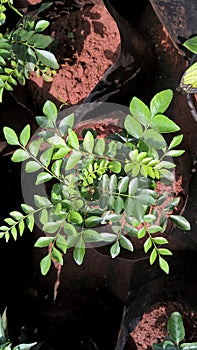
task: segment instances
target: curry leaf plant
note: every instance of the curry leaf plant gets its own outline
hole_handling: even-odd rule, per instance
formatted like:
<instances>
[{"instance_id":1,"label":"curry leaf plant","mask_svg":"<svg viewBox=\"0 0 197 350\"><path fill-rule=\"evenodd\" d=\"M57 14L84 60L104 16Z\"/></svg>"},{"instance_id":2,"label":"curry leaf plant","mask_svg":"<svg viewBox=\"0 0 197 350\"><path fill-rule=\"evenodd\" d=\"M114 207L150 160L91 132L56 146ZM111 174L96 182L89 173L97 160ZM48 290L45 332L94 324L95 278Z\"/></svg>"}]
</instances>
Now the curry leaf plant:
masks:
<instances>
[{"instance_id":1,"label":"curry leaf plant","mask_svg":"<svg viewBox=\"0 0 197 350\"><path fill-rule=\"evenodd\" d=\"M10 6L19 16L20 20L13 30L4 32L6 34L0 33L0 102L2 102L3 94L4 90L12 91L17 84L25 85L26 79L30 79L30 73L35 71L38 76L41 75L45 81L51 81L56 71L59 67L58 63L53 53L48 50L47 49L54 39L50 36L42 33L49 25L49 21L43 20L35 20L36 16L48 7L53 3L46 3L40 6L38 10L32 15L23 15L14 7L12 1L5 0L1 0L0 9L0 26L6 22L6 5Z\"/></svg>"},{"instance_id":2,"label":"curry leaf plant","mask_svg":"<svg viewBox=\"0 0 197 350\"><path fill-rule=\"evenodd\" d=\"M82 264L87 246L96 243L111 244L110 254L112 258L118 256L121 249L126 249L132 253L134 249L132 241L132 237L142 240L145 253L149 253L151 266L157 259L162 270L169 274L169 266L165 257L172 254L166 246L168 241L163 235L169 218L179 227L184 230L190 230L190 225L184 217L173 213L173 209L178 205L180 199L166 193L160 193L157 189L157 182L167 182L171 180L175 165L172 161L172 157L180 156L185 151L175 148L181 143L183 135L175 135L168 146L162 133L173 133L179 131L180 127L163 114L168 107L172 99L172 90L164 90L155 95L150 103L150 108L135 96L130 102L130 115L126 116L124 123L123 134L115 135L122 141L117 143L114 139L97 137L94 131L84 130L83 137L79 137L74 128L74 114L70 114L60 121L57 121L58 113L57 109L53 102L47 101L43 108L43 115L36 118L41 130L33 141L30 138L30 126L26 125L18 137L14 130L8 127L4 127L3 131L8 144L18 146L12 156L12 162L25 162L25 172L30 173L35 173L35 187L44 184L50 194L46 197L34 193L34 206L27 203L21 205L22 211L11 211L10 216L0 228L0 237L5 237L7 242L11 236L15 239L22 235L26 226L32 232L37 217L45 235L37 240L35 247L49 247L47 255L41 260L41 271L44 275L50 270L51 260L63 265L63 255L72 247L74 260L78 265ZM105 225L105 232L100 232L96 228Z\"/></svg>"},{"instance_id":3,"label":"curry leaf plant","mask_svg":"<svg viewBox=\"0 0 197 350\"><path fill-rule=\"evenodd\" d=\"M180 313L175 311L171 314L167 324L168 336L162 343L154 343L153 345L153 349L156 350L168 349L173 350L179 350L177 349L186 350L196 350L197 348L197 342L183 342L185 338L185 330L181 314Z\"/></svg>"}]
</instances>

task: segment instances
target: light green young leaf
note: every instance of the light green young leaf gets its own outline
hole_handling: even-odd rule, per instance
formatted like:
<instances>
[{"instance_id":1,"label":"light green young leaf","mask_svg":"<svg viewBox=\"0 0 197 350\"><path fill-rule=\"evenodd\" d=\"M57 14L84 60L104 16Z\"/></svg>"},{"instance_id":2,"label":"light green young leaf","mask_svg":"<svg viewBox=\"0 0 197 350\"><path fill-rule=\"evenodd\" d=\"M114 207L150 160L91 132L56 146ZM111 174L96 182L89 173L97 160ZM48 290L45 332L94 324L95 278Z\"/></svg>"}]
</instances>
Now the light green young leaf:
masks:
<instances>
[{"instance_id":1,"label":"light green young leaf","mask_svg":"<svg viewBox=\"0 0 197 350\"><path fill-rule=\"evenodd\" d=\"M94 146L94 139L93 134L89 131L87 131L83 140L83 149L88 152L91 153L92 153Z\"/></svg>"},{"instance_id":2,"label":"light green young leaf","mask_svg":"<svg viewBox=\"0 0 197 350\"><path fill-rule=\"evenodd\" d=\"M4 127L3 130L4 136L8 144L13 145L19 145L19 141L17 136L14 130L8 127Z\"/></svg>"},{"instance_id":3,"label":"light green young leaf","mask_svg":"<svg viewBox=\"0 0 197 350\"><path fill-rule=\"evenodd\" d=\"M120 180L118 184L118 189L119 193L125 193L127 191L129 182L129 178L130 177L126 176L121 179Z\"/></svg>"},{"instance_id":4,"label":"light green young leaf","mask_svg":"<svg viewBox=\"0 0 197 350\"><path fill-rule=\"evenodd\" d=\"M116 173L120 173L122 167L120 162L118 161L114 161L116 160L112 161L109 163L109 168L112 172Z\"/></svg>"},{"instance_id":5,"label":"light green young leaf","mask_svg":"<svg viewBox=\"0 0 197 350\"><path fill-rule=\"evenodd\" d=\"M130 106L129 106L131 114L134 117L143 125L145 126L148 125L148 124L150 120L150 113L149 109L141 100L136 97L133 97L130 103Z\"/></svg>"},{"instance_id":6,"label":"light green young leaf","mask_svg":"<svg viewBox=\"0 0 197 350\"><path fill-rule=\"evenodd\" d=\"M151 121L151 127L155 130L161 133L168 133L175 132L180 130L180 127L174 122L167 117L161 114L158 114L154 116Z\"/></svg>"},{"instance_id":7,"label":"light green young leaf","mask_svg":"<svg viewBox=\"0 0 197 350\"><path fill-rule=\"evenodd\" d=\"M51 244L49 243L52 243L54 239L54 237L39 237L36 242L35 241L34 247L43 248L43 247L47 247Z\"/></svg>"},{"instance_id":8,"label":"light green young leaf","mask_svg":"<svg viewBox=\"0 0 197 350\"><path fill-rule=\"evenodd\" d=\"M38 162L34 161L29 161L26 163L25 170L28 174L29 173L35 172L41 169L42 167Z\"/></svg>"},{"instance_id":9,"label":"light green young leaf","mask_svg":"<svg viewBox=\"0 0 197 350\"><path fill-rule=\"evenodd\" d=\"M166 154L166 156L173 157L177 157L182 155L185 151L186 150L170 150L172 151L168 151Z\"/></svg>"},{"instance_id":10,"label":"light green young leaf","mask_svg":"<svg viewBox=\"0 0 197 350\"><path fill-rule=\"evenodd\" d=\"M43 108L43 112L53 123L54 124L55 124L57 117L57 109L56 105L52 102L53 101L47 100L44 105Z\"/></svg>"},{"instance_id":11,"label":"light green young leaf","mask_svg":"<svg viewBox=\"0 0 197 350\"><path fill-rule=\"evenodd\" d=\"M154 248L151 253L149 260L150 261L150 265L152 265L155 261L157 257L157 250Z\"/></svg>"},{"instance_id":12,"label":"light green young leaf","mask_svg":"<svg viewBox=\"0 0 197 350\"><path fill-rule=\"evenodd\" d=\"M160 236L156 237L154 237L151 239L155 242L154 243L161 245L166 244L168 244L168 240L166 238L162 237L158 237Z\"/></svg>"},{"instance_id":13,"label":"light green young leaf","mask_svg":"<svg viewBox=\"0 0 197 350\"><path fill-rule=\"evenodd\" d=\"M28 159L29 157L30 159L30 156L27 151L26 151L22 149L17 149L13 154L11 158L12 161L15 162L20 162Z\"/></svg>"},{"instance_id":14,"label":"light green young leaf","mask_svg":"<svg viewBox=\"0 0 197 350\"><path fill-rule=\"evenodd\" d=\"M11 229L11 233L15 241L17 240L17 230L15 226L14 225Z\"/></svg>"},{"instance_id":15,"label":"light green young leaf","mask_svg":"<svg viewBox=\"0 0 197 350\"><path fill-rule=\"evenodd\" d=\"M132 116L128 115L125 119L124 126L127 132L132 136L138 139L142 137L143 133L143 129L140 123L135 119Z\"/></svg>"},{"instance_id":16,"label":"light green young leaf","mask_svg":"<svg viewBox=\"0 0 197 350\"><path fill-rule=\"evenodd\" d=\"M64 158L71 150L69 147L68 148L66 144L64 147L60 148L53 154L52 158L53 160L60 159Z\"/></svg>"},{"instance_id":17,"label":"light green young leaf","mask_svg":"<svg viewBox=\"0 0 197 350\"><path fill-rule=\"evenodd\" d=\"M60 122L58 126L58 128L64 136L66 134L69 128L72 129L74 125L74 113L71 113L71 114L63 118Z\"/></svg>"},{"instance_id":18,"label":"light green young leaf","mask_svg":"<svg viewBox=\"0 0 197 350\"><path fill-rule=\"evenodd\" d=\"M196 54L197 54L197 36L195 36L187 40L183 43L183 47L184 46L192 52Z\"/></svg>"},{"instance_id":19,"label":"light green young leaf","mask_svg":"<svg viewBox=\"0 0 197 350\"><path fill-rule=\"evenodd\" d=\"M78 150L79 148L79 142L77 134L72 129L68 129L68 134L67 141L70 147L71 146L73 149Z\"/></svg>"},{"instance_id":20,"label":"light green young leaf","mask_svg":"<svg viewBox=\"0 0 197 350\"><path fill-rule=\"evenodd\" d=\"M49 25L50 24L49 21L44 20L40 20L36 23L35 30L37 32L41 32L45 30Z\"/></svg>"},{"instance_id":21,"label":"light green young leaf","mask_svg":"<svg viewBox=\"0 0 197 350\"><path fill-rule=\"evenodd\" d=\"M100 237L101 237L103 241L107 242L111 242L110 243L117 239L117 235L115 234L110 233L106 232L102 232L100 233Z\"/></svg>"},{"instance_id":22,"label":"light green young leaf","mask_svg":"<svg viewBox=\"0 0 197 350\"><path fill-rule=\"evenodd\" d=\"M150 237L148 237L144 243L144 252L147 253L148 251L152 246L152 241Z\"/></svg>"},{"instance_id":23,"label":"light green young leaf","mask_svg":"<svg viewBox=\"0 0 197 350\"><path fill-rule=\"evenodd\" d=\"M51 234L52 233L58 232L56 231L61 227L62 223L60 219L59 221L51 222L47 222L43 227L43 231Z\"/></svg>"},{"instance_id":24,"label":"light green young leaf","mask_svg":"<svg viewBox=\"0 0 197 350\"><path fill-rule=\"evenodd\" d=\"M162 228L160 226L156 225L152 225L148 227L147 230L147 231L152 234L155 233L163 231L162 230Z\"/></svg>"},{"instance_id":25,"label":"light green young leaf","mask_svg":"<svg viewBox=\"0 0 197 350\"><path fill-rule=\"evenodd\" d=\"M63 160L61 159L59 159L55 161L52 165L51 170L55 176L60 177L61 173L61 167Z\"/></svg>"},{"instance_id":26,"label":"light green young leaf","mask_svg":"<svg viewBox=\"0 0 197 350\"><path fill-rule=\"evenodd\" d=\"M12 211L11 213L10 211L10 215L16 220L20 220L23 219L24 215L21 213L17 211Z\"/></svg>"},{"instance_id":27,"label":"light green young leaf","mask_svg":"<svg viewBox=\"0 0 197 350\"><path fill-rule=\"evenodd\" d=\"M169 147L168 148L169 150L175 147L181 143L183 138L183 134L179 135L178 135L174 137L170 143Z\"/></svg>"},{"instance_id":28,"label":"light green young leaf","mask_svg":"<svg viewBox=\"0 0 197 350\"><path fill-rule=\"evenodd\" d=\"M52 179L53 177L52 175L47 172L43 172L39 173L37 177L36 182L36 183L34 184L39 185L48 181Z\"/></svg>"},{"instance_id":29,"label":"light green young leaf","mask_svg":"<svg viewBox=\"0 0 197 350\"><path fill-rule=\"evenodd\" d=\"M21 132L19 138L21 144L22 144L25 148L30 138L30 126L29 124L24 127L24 128Z\"/></svg>"},{"instance_id":30,"label":"light green young leaf","mask_svg":"<svg viewBox=\"0 0 197 350\"><path fill-rule=\"evenodd\" d=\"M71 211L68 216L68 222L74 224L80 225L83 221L83 219L81 215L81 214L76 211Z\"/></svg>"},{"instance_id":31,"label":"light green young leaf","mask_svg":"<svg viewBox=\"0 0 197 350\"><path fill-rule=\"evenodd\" d=\"M50 254L48 254L41 260L40 264L41 270L42 275L46 275L48 272L51 266L51 261Z\"/></svg>"},{"instance_id":32,"label":"light green young leaf","mask_svg":"<svg viewBox=\"0 0 197 350\"><path fill-rule=\"evenodd\" d=\"M33 213L35 211L33 207L29 205L25 204L21 204L21 206L23 210L26 214Z\"/></svg>"},{"instance_id":33,"label":"light green young leaf","mask_svg":"<svg viewBox=\"0 0 197 350\"><path fill-rule=\"evenodd\" d=\"M151 115L152 117L156 115L157 114L161 114L166 111L169 106L171 102L173 97L173 93L172 90L168 89L166 90L164 90L156 94L152 99L150 103L150 107Z\"/></svg>"}]
</instances>

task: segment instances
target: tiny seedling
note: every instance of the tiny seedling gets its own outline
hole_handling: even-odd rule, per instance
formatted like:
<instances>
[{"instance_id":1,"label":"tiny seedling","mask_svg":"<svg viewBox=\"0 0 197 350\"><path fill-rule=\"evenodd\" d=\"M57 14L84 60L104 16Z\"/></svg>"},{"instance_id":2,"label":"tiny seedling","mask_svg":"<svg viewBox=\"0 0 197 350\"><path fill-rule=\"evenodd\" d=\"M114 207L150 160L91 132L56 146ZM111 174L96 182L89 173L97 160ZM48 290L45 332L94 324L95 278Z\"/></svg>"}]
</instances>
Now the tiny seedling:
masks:
<instances>
[{"instance_id":1,"label":"tiny seedling","mask_svg":"<svg viewBox=\"0 0 197 350\"><path fill-rule=\"evenodd\" d=\"M185 330L181 314L178 312L173 312L170 317L167 324L168 336L165 341L161 343L157 343L153 344L153 349L156 350L185 350L197 350L197 342L195 342L187 343L182 341L185 339Z\"/></svg>"}]
</instances>

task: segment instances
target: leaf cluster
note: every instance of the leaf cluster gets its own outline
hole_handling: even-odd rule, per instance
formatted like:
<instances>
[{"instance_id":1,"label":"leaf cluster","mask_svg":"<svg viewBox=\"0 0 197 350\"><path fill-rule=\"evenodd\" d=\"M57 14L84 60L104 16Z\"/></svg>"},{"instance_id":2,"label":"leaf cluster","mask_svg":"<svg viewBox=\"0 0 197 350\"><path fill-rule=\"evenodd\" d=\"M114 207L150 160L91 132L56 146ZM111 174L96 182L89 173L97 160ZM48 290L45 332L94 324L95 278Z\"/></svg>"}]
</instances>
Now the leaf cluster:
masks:
<instances>
[{"instance_id":1,"label":"leaf cluster","mask_svg":"<svg viewBox=\"0 0 197 350\"><path fill-rule=\"evenodd\" d=\"M168 146L162 134L179 131L179 127L162 113L167 109L172 98L172 90L164 90L153 97L150 104L150 108L137 98L133 98L130 104L130 114L124 119L124 139L117 135L120 142L106 138L99 138L90 130L86 130L81 140L74 129L74 114L69 115L58 122L58 111L53 102L47 101L43 108L43 115L36 118L38 124L42 130L34 140L30 141L30 125L25 126L18 137L13 129L4 126L4 135L8 144L20 147L12 154L12 161L17 162L25 161L25 169L27 173L36 173L35 186L46 184L50 190L49 198L34 195L35 208L26 204L22 204L23 213L14 211L10 213L10 217L4 220L6 224L0 227L0 235L8 241L11 235L16 240L18 235L22 235L26 226L32 232L34 225L34 220L37 216L43 230L47 235L38 239L35 246L40 248L49 247L48 254L41 260L41 270L43 274L47 273L53 260L62 265L64 256L69 248L73 248L73 258L78 265L82 264L87 245L95 243L104 244L111 244L110 252L112 259L119 255L121 247L133 252L132 236L143 240L144 252L151 254L149 259L151 265L158 259L161 269L168 273L170 269L165 257L172 254L170 250L166 248L167 239L162 236L165 230L169 217L180 229L190 230L189 222L182 216L174 215L173 211L179 203L179 198L170 197L166 192L160 194L157 190L157 181L168 183L175 166L171 157L177 157L185 151L175 149L182 141L182 135L175 135ZM106 232L98 233L97 225L105 225Z\"/></svg>"},{"instance_id":2,"label":"leaf cluster","mask_svg":"<svg viewBox=\"0 0 197 350\"><path fill-rule=\"evenodd\" d=\"M186 343L184 342L183 341L185 337L185 330L181 314L178 312L173 312L170 317L167 324L168 336L165 341L161 343L157 343L153 344L153 349L156 350L160 350L164 349L169 350L174 350L178 349L185 350L196 350L197 348L197 342Z\"/></svg>"},{"instance_id":3,"label":"leaf cluster","mask_svg":"<svg viewBox=\"0 0 197 350\"><path fill-rule=\"evenodd\" d=\"M42 75L43 79L47 81L51 81L56 70L59 66L53 53L47 50L47 49L54 39L50 36L42 33L49 25L49 22L45 20L39 20L37 21L34 19L38 12L42 11L51 5L51 3L44 3L34 15L34 17L29 15L24 15L13 30L8 31L4 34L0 34L0 101L1 103L4 90L12 91L14 87L18 84L24 85L26 80L30 78L30 73L35 71L38 76ZM0 25L4 23L6 19L5 14L6 7L2 3L8 3L13 8L11 1L1 0L0 9Z\"/></svg>"},{"instance_id":4,"label":"leaf cluster","mask_svg":"<svg viewBox=\"0 0 197 350\"><path fill-rule=\"evenodd\" d=\"M7 323L6 308L2 316L0 316L0 350L27 350L31 349L35 344L36 346L36 342L27 344L22 343L14 346L13 348L11 341L10 343L10 341L8 333Z\"/></svg>"}]
</instances>

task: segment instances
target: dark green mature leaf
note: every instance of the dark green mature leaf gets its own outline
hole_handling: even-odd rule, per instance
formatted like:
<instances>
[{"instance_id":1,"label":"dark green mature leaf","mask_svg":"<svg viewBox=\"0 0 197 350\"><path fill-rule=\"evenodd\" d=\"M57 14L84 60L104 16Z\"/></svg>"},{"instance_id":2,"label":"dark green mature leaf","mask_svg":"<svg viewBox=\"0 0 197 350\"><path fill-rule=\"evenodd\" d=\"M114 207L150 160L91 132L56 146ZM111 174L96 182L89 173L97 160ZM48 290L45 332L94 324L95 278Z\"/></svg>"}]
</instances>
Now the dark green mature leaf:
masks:
<instances>
[{"instance_id":1,"label":"dark green mature leaf","mask_svg":"<svg viewBox=\"0 0 197 350\"><path fill-rule=\"evenodd\" d=\"M101 223L102 221L102 217L98 216L92 216L88 217L85 221L86 228L87 227L94 227Z\"/></svg>"},{"instance_id":2,"label":"dark green mature leaf","mask_svg":"<svg viewBox=\"0 0 197 350\"><path fill-rule=\"evenodd\" d=\"M162 135L160 135L157 131L150 129L149 129L145 131L144 136L144 141L149 147L158 149L166 147L166 142Z\"/></svg>"},{"instance_id":3,"label":"dark green mature leaf","mask_svg":"<svg viewBox=\"0 0 197 350\"><path fill-rule=\"evenodd\" d=\"M77 151L74 150L69 156L68 160L67 161L65 170L67 170L67 171L72 169L77 165L80 160L82 155L81 156L81 152Z\"/></svg>"},{"instance_id":4,"label":"dark green mature leaf","mask_svg":"<svg viewBox=\"0 0 197 350\"><path fill-rule=\"evenodd\" d=\"M99 242L103 240L99 233L97 231L90 229L86 229L88 230L84 230L83 233L83 237L85 242Z\"/></svg>"},{"instance_id":5,"label":"dark green mature leaf","mask_svg":"<svg viewBox=\"0 0 197 350\"><path fill-rule=\"evenodd\" d=\"M25 147L27 144L30 138L30 126L28 123L24 128L20 134L20 135L19 139L21 144Z\"/></svg>"},{"instance_id":6,"label":"dark green mature leaf","mask_svg":"<svg viewBox=\"0 0 197 350\"><path fill-rule=\"evenodd\" d=\"M41 260L40 264L41 270L42 275L46 275L48 272L51 266L51 261L50 254L48 254Z\"/></svg>"},{"instance_id":7,"label":"dark green mature leaf","mask_svg":"<svg viewBox=\"0 0 197 350\"><path fill-rule=\"evenodd\" d=\"M129 109L130 108L131 115L137 119L142 125L147 126L150 120L150 113L149 109L141 100L136 97L133 97L130 103Z\"/></svg>"},{"instance_id":8,"label":"dark green mature leaf","mask_svg":"<svg viewBox=\"0 0 197 350\"><path fill-rule=\"evenodd\" d=\"M128 194L131 195L135 194L137 192L138 188L138 178L136 178L132 179L129 183L128 190Z\"/></svg>"},{"instance_id":9,"label":"dark green mature leaf","mask_svg":"<svg viewBox=\"0 0 197 350\"><path fill-rule=\"evenodd\" d=\"M180 130L180 127L174 122L167 117L161 114L157 114L152 118L151 125L152 128L161 133L166 133L175 132Z\"/></svg>"},{"instance_id":10,"label":"dark green mature leaf","mask_svg":"<svg viewBox=\"0 0 197 350\"><path fill-rule=\"evenodd\" d=\"M40 247L38 248L48 247L50 243L52 243L54 239L54 237L39 237L34 245L34 247Z\"/></svg>"},{"instance_id":11,"label":"dark green mature leaf","mask_svg":"<svg viewBox=\"0 0 197 350\"><path fill-rule=\"evenodd\" d=\"M183 350L197 350L197 342L192 342L190 343L184 343L180 345L180 349Z\"/></svg>"},{"instance_id":12,"label":"dark green mature leaf","mask_svg":"<svg viewBox=\"0 0 197 350\"><path fill-rule=\"evenodd\" d=\"M191 229L190 223L187 220L187 219L182 216L178 215L170 215L170 219L175 223L178 228L179 226L179 228L187 231Z\"/></svg>"},{"instance_id":13,"label":"dark green mature leaf","mask_svg":"<svg viewBox=\"0 0 197 350\"><path fill-rule=\"evenodd\" d=\"M3 130L4 136L8 144L13 145L19 145L19 141L17 136L14 130L8 127L4 127Z\"/></svg>"},{"instance_id":14,"label":"dark green mature leaf","mask_svg":"<svg viewBox=\"0 0 197 350\"><path fill-rule=\"evenodd\" d=\"M161 114L166 111L166 110L169 106L171 102L173 97L173 93L172 90L168 89L166 90L164 90L156 94L152 99L150 103L150 107L151 115L152 117L156 115L157 114Z\"/></svg>"},{"instance_id":15,"label":"dark green mature leaf","mask_svg":"<svg viewBox=\"0 0 197 350\"><path fill-rule=\"evenodd\" d=\"M119 241L116 241L112 246L110 249L110 253L112 258L114 258L119 255L120 251L120 246Z\"/></svg>"},{"instance_id":16,"label":"dark green mature leaf","mask_svg":"<svg viewBox=\"0 0 197 350\"><path fill-rule=\"evenodd\" d=\"M120 244L123 248L132 252L133 252L134 248L132 243L129 239L122 235L121 234L120 241L119 239Z\"/></svg>"},{"instance_id":17,"label":"dark green mature leaf","mask_svg":"<svg viewBox=\"0 0 197 350\"><path fill-rule=\"evenodd\" d=\"M138 139L139 138L141 138L143 134L143 129L140 123L135 119L132 116L128 115L125 119L124 126L127 132L132 136Z\"/></svg>"},{"instance_id":18,"label":"dark green mature leaf","mask_svg":"<svg viewBox=\"0 0 197 350\"><path fill-rule=\"evenodd\" d=\"M36 49L45 49L47 47L52 43L54 39L50 36L49 35L45 35L38 33L34 33L36 34L31 35L27 42L29 45L33 45ZM52 67L50 68L54 68L56 67ZM57 66L56 68L58 68Z\"/></svg>"},{"instance_id":19,"label":"dark green mature leaf","mask_svg":"<svg viewBox=\"0 0 197 350\"><path fill-rule=\"evenodd\" d=\"M178 312L173 312L170 317L168 321L167 328L169 334L172 339L177 345L184 339L185 335L185 331L181 314Z\"/></svg>"},{"instance_id":20,"label":"dark green mature leaf","mask_svg":"<svg viewBox=\"0 0 197 350\"><path fill-rule=\"evenodd\" d=\"M70 224L71 223L79 225L83 222L83 218L82 218L81 214L75 211L71 211L68 216L68 220Z\"/></svg>"},{"instance_id":21,"label":"dark green mature leaf","mask_svg":"<svg viewBox=\"0 0 197 350\"><path fill-rule=\"evenodd\" d=\"M52 53L45 50L36 49L35 51L36 51L38 57L43 64L49 67L54 69L58 69L59 67L59 65L55 57Z\"/></svg>"},{"instance_id":22,"label":"dark green mature leaf","mask_svg":"<svg viewBox=\"0 0 197 350\"><path fill-rule=\"evenodd\" d=\"M30 156L27 151L26 151L22 149L19 149L15 151L12 156L11 159L14 162L21 162L29 158L30 158Z\"/></svg>"},{"instance_id":23,"label":"dark green mature leaf","mask_svg":"<svg viewBox=\"0 0 197 350\"><path fill-rule=\"evenodd\" d=\"M105 142L104 138L98 138L96 141L95 148L94 146L94 151L96 154L103 155L103 154L105 150Z\"/></svg>"},{"instance_id":24,"label":"dark green mature leaf","mask_svg":"<svg viewBox=\"0 0 197 350\"><path fill-rule=\"evenodd\" d=\"M58 221L54 222L50 222L46 223L43 227L43 231L49 233L53 233L57 232L57 231L61 226L62 222L61 221Z\"/></svg>"},{"instance_id":25,"label":"dark green mature leaf","mask_svg":"<svg viewBox=\"0 0 197 350\"><path fill-rule=\"evenodd\" d=\"M153 349L156 350L175 350L177 349L174 343L170 341L165 341L161 343L154 343L153 345Z\"/></svg>"},{"instance_id":26,"label":"dark green mature leaf","mask_svg":"<svg viewBox=\"0 0 197 350\"><path fill-rule=\"evenodd\" d=\"M118 189L119 193L125 193L127 191L129 182L129 178L130 177L126 176L121 179L120 180L118 184Z\"/></svg>"},{"instance_id":27,"label":"dark green mature leaf","mask_svg":"<svg viewBox=\"0 0 197 350\"><path fill-rule=\"evenodd\" d=\"M115 200L113 207L114 206L115 213L120 214L124 208L124 202L123 200L119 195Z\"/></svg>"},{"instance_id":28,"label":"dark green mature leaf","mask_svg":"<svg viewBox=\"0 0 197 350\"><path fill-rule=\"evenodd\" d=\"M75 261L78 265L81 265L83 263L85 252L85 243L83 238L81 236L78 241L76 246L74 248L73 253L73 257Z\"/></svg>"}]
</instances>

